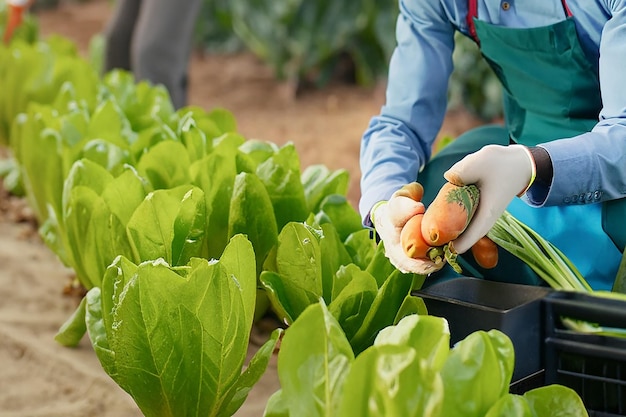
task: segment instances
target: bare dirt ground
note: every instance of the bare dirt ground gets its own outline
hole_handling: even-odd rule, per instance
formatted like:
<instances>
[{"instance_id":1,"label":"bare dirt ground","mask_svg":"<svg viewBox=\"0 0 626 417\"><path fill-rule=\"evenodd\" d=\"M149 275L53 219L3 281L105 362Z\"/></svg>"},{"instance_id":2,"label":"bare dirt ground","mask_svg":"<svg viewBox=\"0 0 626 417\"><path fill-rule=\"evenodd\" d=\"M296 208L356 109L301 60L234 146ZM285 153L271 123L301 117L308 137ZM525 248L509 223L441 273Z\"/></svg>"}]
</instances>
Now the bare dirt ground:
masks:
<instances>
[{"instance_id":1,"label":"bare dirt ground","mask_svg":"<svg viewBox=\"0 0 626 417\"><path fill-rule=\"evenodd\" d=\"M114 383L102 369L86 337L77 348L70 349L58 345L53 338L60 325L70 316L79 300L74 296L64 295L63 290L72 275L40 240L25 201L2 193L0 197L0 417L95 417L142 416L132 399ZM192 57L190 71L190 103L209 109L218 106L232 111L237 119L240 131L245 137L268 140L280 145L290 141L295 144L303 168L312 164L324 164L332 169L348 169L352 177L348 197L355 206L360 195L358 159L360 137L371 116L377 113L384 100L384 81L374 88L364 88L352 85L334 84L320 91L308 91L297 98L293 97L288 86L275 80L270 70L251 54L211 55L197 53ZM110 14L111 1L103 0L90 0L86 2L61 2L57 8L37 12L42 38L54 33L65 36L74 41L85 54L91 37L102 30ZM268 397L279 387L275 360L236 416L241 417L261 416ZM463 112L447 116L441 135L456 135L479 122ZM259 340L264 334L261 329L254 329ZM250 352L257 346L252 342Z\"/></svg>"}]
</instances>

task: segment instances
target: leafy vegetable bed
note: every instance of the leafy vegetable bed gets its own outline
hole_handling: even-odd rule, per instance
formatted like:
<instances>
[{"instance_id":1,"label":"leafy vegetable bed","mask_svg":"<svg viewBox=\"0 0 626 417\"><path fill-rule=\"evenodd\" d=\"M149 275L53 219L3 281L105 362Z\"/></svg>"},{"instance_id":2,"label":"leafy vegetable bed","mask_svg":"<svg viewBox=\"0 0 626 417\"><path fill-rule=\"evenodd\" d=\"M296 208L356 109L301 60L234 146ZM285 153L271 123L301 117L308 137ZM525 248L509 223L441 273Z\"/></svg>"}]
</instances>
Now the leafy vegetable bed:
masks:
<instances>
[{"instance_id":1,"label":"leafy vegetable bed","mask_svg":"<svg viewBox=\"0 0 626 417\"><path fill-rule=\"evenodd\" d=\"M514 354L510 340L499 331L475 333L450 350L447 322L428 315L421 299L411 294L425 277L397 272L384 256L382 245L375 246L345 196L349 177L345 170L331 171L321 165L301 169L293 143L280 147L272 143L247 139L237 132L236 119L225 109L204 110L190 106L175 112L164 89L133 81L131 75L117 70L100 79L91 65L79 57L70 41L57 37L46 41L18 39L0 50L0 98L9 110L0 116L15 164L11 175L14 192L22 191L36 214L45 242L88 291L76 313L61 327L56 340L71 347L87 332L104 370L131 395L146 416L231 415L242 405L283 335L278 360L282 388L267 405L266 416L347 415L358 407L360 415L545 415L542 410L561 410L569 415L585 415L578 395L563 386L547 387L519 396L508 394ZM270 308L284 323L247 366L243 366L252 322Z\"/></svg>"}]
</instances>

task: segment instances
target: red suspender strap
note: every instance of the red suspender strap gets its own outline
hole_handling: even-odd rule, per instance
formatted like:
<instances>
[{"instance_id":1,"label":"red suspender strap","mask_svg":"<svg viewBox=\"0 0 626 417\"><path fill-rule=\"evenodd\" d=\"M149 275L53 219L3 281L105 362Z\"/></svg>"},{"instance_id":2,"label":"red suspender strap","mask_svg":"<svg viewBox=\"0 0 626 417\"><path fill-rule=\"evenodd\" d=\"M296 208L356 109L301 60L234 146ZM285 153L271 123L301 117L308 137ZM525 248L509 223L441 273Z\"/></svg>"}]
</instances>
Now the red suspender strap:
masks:
<instances>
[{"instance_id":1,"label":"red suspender strap","mask_svg":"<svg viewBox=\"0 0 626 417\"><path fill-rule=\"evenodd\" d=\"M466 17L466 22L468 26L469 33L476 43L480 44L476 31L475 24L474 20L477 16L478 9L477 0L468 0L468 13ZM562 6L567 17L572 17L573 15L566 2L566 0L561 0Z\"/></svg>"},{"instance_id":2,"label":"red suspender strap","mask_svg":"<svg viewBox=\"0 0 626 417\"><path fill-rule=\"evenodd\" d=\"M477 15L477 0L468 0L468 13L466 19L470 35L478 45L480 43L477 36L474 19ZM562 0L563 2L566 0Z\"/></svg>"},{"instance_id":3,"label":"red suspender strap","mask_svg":"<svg viewBox=\"0 0 626 417\"><path fill-rule=\"evenodd\" d=\"M566 0L561 0L562 5L565 13L567 17L572 17L573 15L566 2Z\"/></svg>"}]
</instances>

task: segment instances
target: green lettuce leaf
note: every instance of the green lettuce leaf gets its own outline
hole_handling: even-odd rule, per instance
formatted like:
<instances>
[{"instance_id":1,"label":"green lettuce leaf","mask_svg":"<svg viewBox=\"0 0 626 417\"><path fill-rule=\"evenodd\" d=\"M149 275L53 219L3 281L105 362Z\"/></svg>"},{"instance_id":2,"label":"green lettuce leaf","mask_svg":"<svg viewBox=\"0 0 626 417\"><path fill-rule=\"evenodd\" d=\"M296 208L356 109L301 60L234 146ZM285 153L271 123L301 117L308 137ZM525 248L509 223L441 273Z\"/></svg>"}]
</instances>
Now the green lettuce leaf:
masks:
<instances>
[{"instance_id":1,"label":"green lettuce leaf","mask_svg":"<svg viewBox=\"0 0 626 417\"><path fill-rule=\"evenodd\" d=\"M304 221L309 213L306 202L303 187L300 176L300 166L299 157L292 143L288 143L282 147L273 155L259 164L256 170L257 175L263 184L272 202L273 210L275 217L275 222L279 231L290 221Z\"/></svg>"},{"instance_id":2,"label":"green lettuce leaf","mask_svg":"<svg viewBox=\"0 0 626 417\"><path fill-rule=\"evenodd\" d=\"M218 146L213 152L192 164L190 168L190 173L193 183L204 191L206 204L207 227L206 231L207 239L207 257L212 258L219 258L228 242L229 236L228 232L230 207L237 170L235 158L236 150L226 146Z\"/></svg>"},{"instance_id":3,"label":"green lettuce leaf","mask_svg":"<svg viewBox=\"0 0 626 417\"><path fill-rule=\"evenodd\" d=\"M278 240L278 232L273 213L272 203L268 194L260 179L254 174L244 173L236 175L232 197L230 203L230 211L228 217L228 235L245 234L252 243L255 249L258 275L262 272L262 266L267 256Z\"/></svg>"},{"instance_id":4,"label":"green lettuce leaf","mask_svg":"<svg viewBox=\"0 0 626 417\"><path fill-rule=\"evenodd\" d=\"M507 394L502 397L490 408L485 417L537 417L537 414L533 413L527 400L523 396L512 394Z\"/></svg>"},{"instance_id":5,"label":"green lettuce leaf","mask_svg":"<svg viewBox=\"0 0 626 417\"><path fill-rule=\"evenodd\" d=\"M351 264L341 268L337 275L337 279L335 283L346 281L346 283L338 292L334 294L328 308L331 313L341 325L348 340L354 337L354 336L361 327L376 296L378 289L375 280L366 272L362 271L356 266Z\"/></svg>"},{"instance_id":6,"label":"green lettuce leaf","mask_svg":"<svg viewBox=\"0 0 626 417\"><path fill-rule=\"evenodd\" d=\"M249 336L255 299L256 278L253 247L243 235L236 235L230 242L219 261L194 258L185 267L173 268L162 260L150 261L135 265L120 256L108 269L102 288L93 288L87 295L87 328L98 357L107 373L125 390L131 395L145 416L222 415L233 412L243 403L250 389L264 371L280 334L278 330L258 352L244 372L243 367L247 352Z\"/></svg>"},{"instance_id":7,"label":"green lettuce leaf","mask_svg":"<svg viewBox=\"0 0 626 417\"><path fill-rule=\"evenodd\" d=\"M285 226L278 237L278 242L275 249L269 254L260 277L260 282L267 291L274 310L279 314L279 318L290 324L310 305L316 303L323 295L321 256L319 237L315 230L302 223L292 222Z\"/></svg>"},{"instance_id":8,"label":"green lettuce leaf","mask_svg":"<svg viewBox=\"0 0 626 417\"><path fill-rule=\"evenodd\" d=\"M182 185L174 188L158 190L149 193L141 204L136 209L128 222L127 231L135 262L163 258L167 263L175 266L184 265L193 257L201 257L204 243L204 230L206 229L205 202L203 190L191 185Z\"/></svg>"},{"instance_id":9,"label":"green lettuce leaf","mask_svg":"<svg viewBox=\"0 0 626 417\"><path fill-rule=\"evenodd\" d=\"M334 224L326 223L321 226L322 237L319 239L320 253L320 258L322 270L322 296L328 305L332 299L332 295L335 291L334 287L336 283L336 275L339 269L344 266L350 264L352 260L334 226Z\"/></svg>"},{"instance_id":10,"label":"green lettuce leaf","mask_svg":"<svg viewBox=\"0 0 626 417\"><path fill-rule=\"evenodd\" d=\"M73 260L72 266L76 272L78 280L88 289L99 285L107 268L118 255L132 257L132 249L126 230L131 215L144 199L146 192L146 185L144 180L140 178L132 168L128 167L116 179L104 168L89 160L79 160L74 164L66 181L63 193L63 212L62 225Z\"/></svg>"},{"instance_id":11,"label":"green lettuce leaf","mask_svg":"<svg viewBox=\"0 0 626 417\"><path fill-rule=\"evenodd\" d=\"M454 346L441 372L443 378L446 398L455 399L445 401L442 415L446 416L473 417L483 417L497 400L508 393L514 366L514 351L512 341L503 333L495 329L488 332L478 331L471 334Z\"/></svg>"},{"instance_id":12,"label":"green lettuce leaf","mask_svg":"<svg viewBox=\"0 0 626 417\"><path fill-rule=\"evenodd\" d=\"M443 387L440 375L425 362L418 360L417 349L404 345L379 345L365 351L356 358L344 385L344 390L339 417L359 416L378 417L416 417L429 416L433 417L446 415L440 413L443 401Z\"/></svg>"},{"instance_id":13,"label":"green lettuce leaf","mask_svg":"<svg viewBox=\"0 0 626 417\"><path fill-rule=\"evenodd\" d=\"M278 374L282 389L282 397L291 416L328 416L337 415L348 370L354 359L354 354L339 324L325 307L324 303L320 302L307 308L291 327L285 331L278 359Z\"/></svg>"},{"instance_id":14,"label":"green lettuce leaf","mask_svg":"<svg viewBox=\"0 0 626 417\"><path fill-rule=\"evenodd\" d=\"M367 348L372 345L378 332L382 329L388 326L393 325L398 311L402 305L405 298L410 292L412 287L412 281L403 274L396 270L388 278L378 290L375 298L369 309L361 327L350 340L350 342L356 354L358 354Z\"/></svg>"},{"instance_id":15,"label":"green lettuce leaf","mask_svg":"<svg viewBox=\"0 0 626 417\"><path fill-rule=\"evenodd\" d=\"M324 198L320 205L320 211L315 215L319 225L328 222L332 223L337 230L341 241L343 242L353 233L364 230L359 213L354 208L344 195L332 194Z\"/></svg>"},{"instance_id":16,"label":"green lettuce leaf","mask_svg":"<svg viewBox=\"0 0 626 417\"><path fill-rule=\"evenodd\" d=\"M548 415L553 416L582 417L587 417L588 413L579 395L571 388L561 385L555 384L537 388L526 392L524 396L536 416L544 416Z\"/></svg>"},{"instance_id":17,"label":"green lettuce leaf","mask_svg":"<svg viewBox=\"0 0 626 417\"><path fill-rule=\"evenodd\" d=\"M150 182L155 189L165 189L172 188L191 183L190 170L189 172L190 160L186 148L181 142L166 140L158 143L151 147L146 154L142 156L137 165L137 171Z\"/></svg>"},{"instance_id":18,"label":"green lettuce leaf","mask_svg":"<svg viewBox=\"0 0 626 417\"><path fill-rule=\"evenodd\" d=\"M418 350L416 353L420 359L426 360L429 365L429 367L437 371L441 370L445 363L450 350L450 332L448 324L446 320L440 317L412 314L401 319L397 325L386 327L379 332L374 342L374 346L391 345L398 345L414 347Z\"/></svg>"},{"instance_id":19,"label":"green lettuce leaf","mask_svg":"<svg viewBox=\"0 0 626 417\"><path fill-rule=\"evenodd\" d=\"M352 262L362 269L365 270L371 262L376 250L376 245L374 239L370 235L371 231L367 229L363 228L352 233L344 240L345 247L352 259Z\"/></svg>"},{"instance_id":20,"label":"green lettuce leaf","mask_svg":"<svg viewBox=\"0 0 626 417\"><path fill-rule=\"evenodd\" d=\"M83 297L76 310L64 323L58 331L54 338L60 344L67 347L76 347L86 332L86 307L87 299Z\"/></svg>"},{"instance_id":21,"label":"green lettuce leaf","mask_svg":"<svg viewBox=\"0 0 626 417\"><path fill-rule=\"evenodd\" d=\"M321 164L309 165L301 174L301 181L303 185L307 204L309 212L318 212L321 203L326 196L333 194L346 195L349 187L349 172L344 169L333 171Z\"/></svg>"}]
</instances>

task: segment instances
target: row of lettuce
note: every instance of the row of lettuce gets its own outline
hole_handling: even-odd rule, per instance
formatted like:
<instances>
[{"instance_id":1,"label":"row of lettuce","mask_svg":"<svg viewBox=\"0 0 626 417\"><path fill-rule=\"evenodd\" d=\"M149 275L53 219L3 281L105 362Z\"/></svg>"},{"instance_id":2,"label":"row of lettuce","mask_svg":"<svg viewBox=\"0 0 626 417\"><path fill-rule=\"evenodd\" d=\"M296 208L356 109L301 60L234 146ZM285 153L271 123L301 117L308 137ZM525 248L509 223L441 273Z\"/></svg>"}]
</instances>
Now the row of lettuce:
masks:
<instances>
[{"instance_id":1,"label":"row of lettuce","mask_svg":"<svg viewBox=\"0 0 626 417\"><path fill-rule=\"evenodd\" d=\"M0 121L3 145L9 149L13 164L7 175L16 192L22 191L36 215L43 240L88 291L75 312L62 326L56 338L62 345L75 346L86 332L105 371L132 397L145 416L233 416L266 369L269 360L282 337L277 363L281 388L268 402L265 416L355 415L385 415L532 416L555 410L572 416L587 415L578 395L562 386L541 387L522 396L508 394L515 354L509 338L497 331L477 332L451 349L446 320L429 316L421 299L411 294L425 277L397 272L385 257L382 245L376 245L346 197L349 178L346 170L331 171L321 164L301 169L295 146L245 138L237 132L236 118L226 109L207 110L191 106L175 111L164 88L135 81L130 74L117 70L100 77L69 40L54 36L45 41L17 39L9 46L0 48ZM249 363L245 364L251 326L269 310L284 322Z\"/></svg>"}]
</instances>

